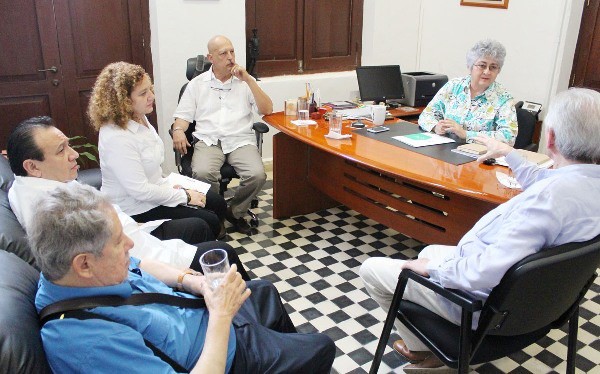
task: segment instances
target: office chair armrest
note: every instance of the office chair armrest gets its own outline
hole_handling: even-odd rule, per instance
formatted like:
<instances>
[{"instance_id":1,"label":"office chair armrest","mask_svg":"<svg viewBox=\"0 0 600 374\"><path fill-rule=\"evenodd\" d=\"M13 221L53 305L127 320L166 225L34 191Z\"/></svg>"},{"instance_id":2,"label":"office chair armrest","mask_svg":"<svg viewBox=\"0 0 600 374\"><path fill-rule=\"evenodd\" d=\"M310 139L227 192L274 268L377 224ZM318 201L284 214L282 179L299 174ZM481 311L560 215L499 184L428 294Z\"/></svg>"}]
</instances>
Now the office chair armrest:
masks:
<instances>
[{"instance_id":1,"label":"office chair armrest","mask_svg":"<svg viewBox=\"0 0 600 374\"><path fill-rule=\"evenodd\" d=\"M438 283L433 281L430 279L407 269L403 269L398 279L410 279L416 282L442 296L448 300L459 306L463 309L472 312L482 310L483 304L480 300L474 298L470 295L463 291L454 289L449 289L445 288Z\"/></svg>"},{"instance_id":2,"label":"office chair armrest","mask_svg":"<svg viewBox=\"0 0 600 374\"><path fill-rule=\"evenodd\" d=\"M269 132L269 126L262 122L255 122L252 127L253 130L259 133L263 134Z\"/></svg>"}]
</instances>

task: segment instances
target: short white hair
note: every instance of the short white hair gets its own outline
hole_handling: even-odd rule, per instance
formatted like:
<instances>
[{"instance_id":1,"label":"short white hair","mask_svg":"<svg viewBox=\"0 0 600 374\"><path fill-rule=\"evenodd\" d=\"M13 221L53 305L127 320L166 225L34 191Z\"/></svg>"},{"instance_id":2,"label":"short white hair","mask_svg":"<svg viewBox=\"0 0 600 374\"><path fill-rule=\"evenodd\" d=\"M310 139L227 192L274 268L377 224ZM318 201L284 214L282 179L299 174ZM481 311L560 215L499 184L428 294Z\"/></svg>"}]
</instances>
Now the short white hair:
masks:
<instances>
[{"instance_id":1,"label":"short white hair","mask_svg":"<svg viewBox=\"0 0 600 374\"><path fill-rule=\"evenodd\" d=\"M506 55L506 50L504 46L497 41L491 39L479 40L468 52L466 56L467 66L469 70L471 70L476 61L480 59L485 57L493 59L498 65L501 70L503 66Z\"/></svg>"},{"instance_id":2,"label":"short white hair","mask_svg":"<svg viewBox=\"0 0 600 374\"><path fill-rule=\"evenodd\" d=\"M556 147L562 156L572 161L595 164L600 164L600 93L590 89L582 88L571 88L556 95L550 104L548 113L544 121L546 128L554 130Z\"/></svg>"},{"instance_id":3,"label":"short white hair","mask_svg":"<svg viewBox=\"0 0 600 374\"><path fill-rule=\"evenodd\" d=\"M46 278L51 281L59 280L65 276L71 268L73 259L80 253L90 253L96 257L100 257L106 244L112 235L113 225L109 214L112 206L106 197L92 187L73 183L66 183L38 199L35 204L34 213L28 229L28 239L37 264Z\"/></svg>"}]
</instances>

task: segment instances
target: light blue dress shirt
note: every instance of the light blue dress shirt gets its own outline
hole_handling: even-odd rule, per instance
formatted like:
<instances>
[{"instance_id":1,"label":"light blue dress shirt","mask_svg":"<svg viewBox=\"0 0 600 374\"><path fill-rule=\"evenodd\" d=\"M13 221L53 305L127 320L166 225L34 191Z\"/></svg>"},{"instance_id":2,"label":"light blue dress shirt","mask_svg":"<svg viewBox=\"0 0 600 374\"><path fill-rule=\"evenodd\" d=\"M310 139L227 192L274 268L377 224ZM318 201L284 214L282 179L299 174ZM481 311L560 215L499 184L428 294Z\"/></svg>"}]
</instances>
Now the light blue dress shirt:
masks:
<instances>
[{"instance_id":1,"label":"light blue dress shirt","mask_svg":"<svg viewBox=\"0 0 600 374\"><path fill-rule=\"evenodd\" d=\"M81 320L75 319L53 320L45 324L41 332L44 349L52 370L57 373L83 372L88 373L174 373L173 368L152 353L144 342L145 338L185 368L191 369L196 363L203 349L208 322L208 313L206 309L181 308L162 304L149 304L140 306L105 307L94 308L92 312L103 315L120 323L115 323L102 320ZM132 258L128 280L120 284L112 286L87 288L65 287L54 284L41 275L36 300L36 308L40 311L43 307L58 301L72 298L109 295L127 297L133 293L148 292L157 292L187 297L195 297L188 294L176 292L157 279L146 273L138 271L139 259ZM228 349L226 373L231 369L235 353L236 336L231 326Z\"/></svg>"},{"instance_id":2,"label":"light blue dress shirt","mask_svg":"<svg viewBox=\"0 0 600 374\"><path fill-rule=\"evenodd\" d=\"M596 237L600 231L600 165L586 164L576 164L554 169L541 169L526 160L516 151L512 151L506 159L517 180L524 188L523 192L497 207L481 218L470 231L465 234L456 247L449 247L447 256L430 259L427 269L432 279L447 288L464 290L483 301L488 297L493 287L497 285L507 270L520 260L544 248L557 246L565 243L585 241Z\"/></svg>"}]
</instances>

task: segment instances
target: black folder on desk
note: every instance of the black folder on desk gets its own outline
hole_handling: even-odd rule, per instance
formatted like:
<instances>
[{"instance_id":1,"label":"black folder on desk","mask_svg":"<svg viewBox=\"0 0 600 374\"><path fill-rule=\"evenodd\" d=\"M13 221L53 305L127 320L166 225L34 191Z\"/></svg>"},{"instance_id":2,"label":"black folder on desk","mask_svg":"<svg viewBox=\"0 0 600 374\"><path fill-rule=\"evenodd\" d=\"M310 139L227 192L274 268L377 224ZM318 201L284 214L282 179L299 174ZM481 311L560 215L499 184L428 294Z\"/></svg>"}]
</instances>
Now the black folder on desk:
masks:
<instances>
[{"instance_id":1,"label":"black folder on desk","mask_svg":"<svg viewBox=\"0 0 600 374\"><path fill-rule=\"evenodd\" d=\"M474 161L474 158L450 151L456 148L460 145L466 143L462 140L457 138L453 138L457 142L421 147L413 147L391 138L395 136L408 135L423 131L418 127L411 123L401 122L394 124L386 124L385 126L389 127L389 131L378 133L372 133L367 131L367 129L360 129L354 130L355 134L368 137L377 140L402 148L453 164L458 165Z\"/></svg>"}]
</instances>

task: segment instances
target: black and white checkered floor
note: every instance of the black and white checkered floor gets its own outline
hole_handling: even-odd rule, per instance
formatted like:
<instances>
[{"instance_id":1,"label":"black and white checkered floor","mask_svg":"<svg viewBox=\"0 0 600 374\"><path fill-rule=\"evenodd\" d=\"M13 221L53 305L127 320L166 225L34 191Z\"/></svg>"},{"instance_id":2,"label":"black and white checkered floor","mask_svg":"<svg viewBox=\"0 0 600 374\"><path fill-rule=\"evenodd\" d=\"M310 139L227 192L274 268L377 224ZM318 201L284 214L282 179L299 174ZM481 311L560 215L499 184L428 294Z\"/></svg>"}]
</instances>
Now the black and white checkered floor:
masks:
<instances>
[{"instance_id":1,"label":"black and white checkered floor","mask_svg":"<svg viewBox=\"0 0 600 374\"><path fill-rule=\"evenodd\" d=\"M365 373L369 370L386 315L368 295L357 272L361 264L369 256L385 256L404 259L415 258L424 245L343 206L283 220L275 220L272 216L272 183L269 179L259 197L259 207L254 210L261 220L256 233L249 237L230 231L226 240L237 250L251 276L272 281L281 294L292 320L301 332L324 332L335 341L337 351L332 373ZM509 357L480 366L475 371L481 373L532 373L565 372L567 347L565 330L553 330L546 338ZM600 373L600 281L596 280L582 305L579 322L577 372ZM385 352L379 373L403 372L401 368L406 362L390 348L391 342ZM397 334L392 334L390 342L398 338Z\"/></svg>"}]
</instances>

